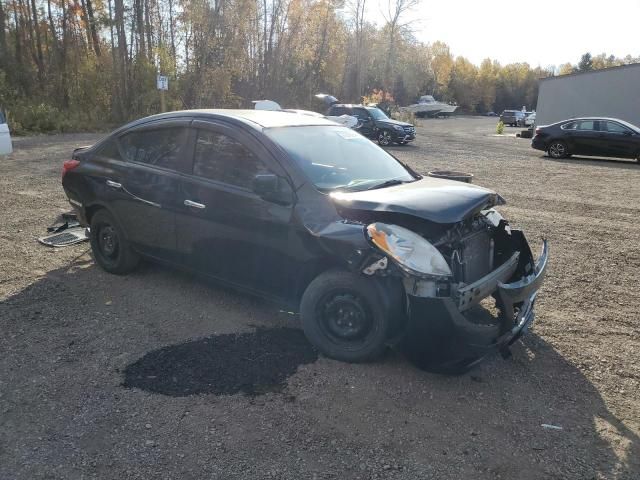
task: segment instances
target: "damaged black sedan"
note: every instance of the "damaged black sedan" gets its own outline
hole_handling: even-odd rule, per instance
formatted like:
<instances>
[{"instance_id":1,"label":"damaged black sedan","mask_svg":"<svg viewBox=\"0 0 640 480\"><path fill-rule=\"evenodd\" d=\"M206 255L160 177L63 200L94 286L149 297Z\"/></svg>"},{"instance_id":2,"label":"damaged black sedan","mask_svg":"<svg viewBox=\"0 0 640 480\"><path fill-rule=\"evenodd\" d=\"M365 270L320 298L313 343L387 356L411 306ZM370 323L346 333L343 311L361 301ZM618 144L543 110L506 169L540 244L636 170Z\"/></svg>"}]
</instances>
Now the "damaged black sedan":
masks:
<instances>
[{"instance_id":1,"label":"damaged black sedan","mask_svg":"<svg viewBox=\"0 0 640 480\"><path fill-rule=\"evenodd\" d=\"M421 176L356 132L320 118L279 112L247 110L198 110L167 113L139 120L117 130L93 146L76 150L63 169L63 188L83 223L90 227L91 245L96 262L109 273L123 274L133 270L142 257L189 269L232 286L276 300L300 312L303 328L310 341L326 356L354 363L373 359L389 344L409 337L414 347L423 341L414 332L425 331L424 345L453 338L464 347L469 364L493 349L505 351L533 322L535 297L546 272L547 243L536 261L522 232L513 228L492 208L505 202L497 193L478 186ZM476 310L489 299L494 313L478 317Z\"/></svg>"}]
</instances>

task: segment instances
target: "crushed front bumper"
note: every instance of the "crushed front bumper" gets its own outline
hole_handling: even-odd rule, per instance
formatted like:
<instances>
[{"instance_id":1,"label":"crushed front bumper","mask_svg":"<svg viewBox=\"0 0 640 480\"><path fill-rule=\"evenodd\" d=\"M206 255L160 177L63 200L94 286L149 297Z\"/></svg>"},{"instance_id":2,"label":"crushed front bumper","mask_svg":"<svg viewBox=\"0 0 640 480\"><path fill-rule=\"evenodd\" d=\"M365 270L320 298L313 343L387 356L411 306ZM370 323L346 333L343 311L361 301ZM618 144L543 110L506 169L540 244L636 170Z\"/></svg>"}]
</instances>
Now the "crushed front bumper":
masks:
<instances>
[{"instance_id":1,"label":"crushed front bumper","mask_svg":"<svg viewBox=\"0 0 640 480\"><path fill-rule=\"evenodd\" d=\"M433 322L449 328L451 335L455 334L468 350L469 358L479 359L492 351L499 350L504 355L508 354L508 347L527 331L535 316L534 309L537 293L545 277L548 261L548 245L544 239L541 254L535 263L523 235L523 248L495 270L472 284L460 289L451 296L426 298L420 295L418 290L407 290L410 312L410 321L414 324ZM469 313L472 308L489 295L493 295L500 312L497 320L489 323L477 323Z\"/></svg>"}]
</instances>

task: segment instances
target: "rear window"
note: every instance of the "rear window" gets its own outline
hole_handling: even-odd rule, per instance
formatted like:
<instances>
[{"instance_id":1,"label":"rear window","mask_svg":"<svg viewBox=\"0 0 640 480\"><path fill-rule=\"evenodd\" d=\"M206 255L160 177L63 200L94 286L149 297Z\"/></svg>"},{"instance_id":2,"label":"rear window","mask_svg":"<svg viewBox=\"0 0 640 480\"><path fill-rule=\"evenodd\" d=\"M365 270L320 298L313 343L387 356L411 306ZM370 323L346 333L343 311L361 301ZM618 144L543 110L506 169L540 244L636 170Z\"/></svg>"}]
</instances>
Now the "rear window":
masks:
<instances>
[{"instance_id":1,"label":"rear window","mask_svg":"<svg viewBox=\"0 0 640 480\"><path fill-rule=\"evenodd\" d=\"M111 159L122 160L118 147L116 139L109 139L101 145L98 149L96 153L101 156L106 157Z\"/></svg>"},{"instance_id":2,"label":"rear window","mask_svg":"<svg viewBox=\"0 0 640 480\"><path fill-rule=\"evenodd\" d=\"M183 127L170 127L151 130L136 131L124 135L120 140L123 154L128 162L129 161L151 165L172 170L179 170L179 166L181 162L181 154L187 138L187 129Z\"/></svg>"},{"instance_id":3,"label":"rear window","mask_svg":"<svg viewBox=\"0 0 640 480\"><path fill-rule=\"evenodd\" d=\"M349 110L345 107L332 107L329 112L331 116L340 116L345 114L349 115Z\"/></svg>"}]
</instances>

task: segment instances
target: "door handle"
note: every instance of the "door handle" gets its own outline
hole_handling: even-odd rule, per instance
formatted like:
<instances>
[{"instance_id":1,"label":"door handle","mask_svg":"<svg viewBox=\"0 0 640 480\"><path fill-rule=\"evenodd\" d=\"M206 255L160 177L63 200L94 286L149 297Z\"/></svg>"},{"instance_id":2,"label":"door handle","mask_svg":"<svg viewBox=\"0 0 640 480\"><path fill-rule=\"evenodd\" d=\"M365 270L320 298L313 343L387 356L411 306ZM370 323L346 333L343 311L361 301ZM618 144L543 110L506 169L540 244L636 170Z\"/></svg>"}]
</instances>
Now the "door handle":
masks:
<instances>
[{"instance_id":1,"label":"door handle","mask_svg":"<svg viewBox=\"0 0 640 480\"><path fill-rule=\"evenodd\" d=\"M108 186L115 189L120 189L122 188L122 184L111 180L106 180L106 182L107 186Z\"/></svg>"},{"instance_id":2,"label":"door handle","mask_svg":"<svg viewBox=\"0 0 640 480\"><path fill-rule=\"evenodd\" d=\"M206 205L189 200L184 200L184 205L188 207L191 207L199 209L205 209L206 207Z\"/></svg>"}]
</instances>

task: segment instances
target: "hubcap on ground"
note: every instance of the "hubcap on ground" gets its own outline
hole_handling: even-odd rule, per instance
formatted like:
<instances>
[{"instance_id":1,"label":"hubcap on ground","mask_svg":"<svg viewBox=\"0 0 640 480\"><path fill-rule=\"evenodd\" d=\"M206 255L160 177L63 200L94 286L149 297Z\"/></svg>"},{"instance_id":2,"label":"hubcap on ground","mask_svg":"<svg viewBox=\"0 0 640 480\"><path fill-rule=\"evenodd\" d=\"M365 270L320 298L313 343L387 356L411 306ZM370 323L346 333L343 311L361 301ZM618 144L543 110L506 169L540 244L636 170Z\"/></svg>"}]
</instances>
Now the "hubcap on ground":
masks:
<instances>
[{"instance_id":1,"label":"hubcap on ground","mask_svg":"<svg viewBox=\"0 0 640 480\"><path fill-rule=\"evenodd\" d=\"M104 256L111 258L115 257L117 255L118 245L118 237L114 227L110 225L107 225L102 227L99 231L98 240L100 249Z\"/></svg>"},{"instance_id":2,"label":"hubcap on ground","mask_svg":"<svg viewBox=\"0 0 640 480\"><path fill-rule=\"evenodd\" d=\"M371 322L366 308L361 298L355 294L347 293L335 294L326 298L320 308L320 314L321 320L328 334L338 340L345 340L349 341L359 339L365 336L371 330Z\"/></svg>"}]
</instances>

